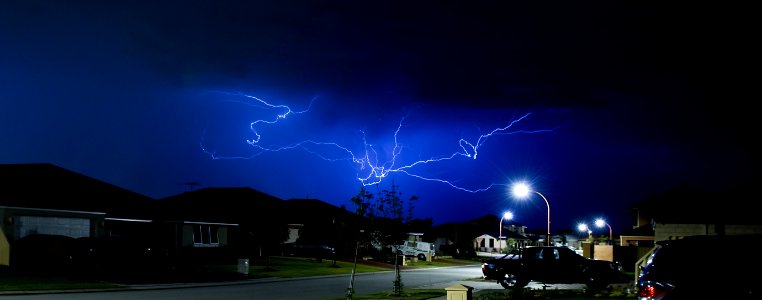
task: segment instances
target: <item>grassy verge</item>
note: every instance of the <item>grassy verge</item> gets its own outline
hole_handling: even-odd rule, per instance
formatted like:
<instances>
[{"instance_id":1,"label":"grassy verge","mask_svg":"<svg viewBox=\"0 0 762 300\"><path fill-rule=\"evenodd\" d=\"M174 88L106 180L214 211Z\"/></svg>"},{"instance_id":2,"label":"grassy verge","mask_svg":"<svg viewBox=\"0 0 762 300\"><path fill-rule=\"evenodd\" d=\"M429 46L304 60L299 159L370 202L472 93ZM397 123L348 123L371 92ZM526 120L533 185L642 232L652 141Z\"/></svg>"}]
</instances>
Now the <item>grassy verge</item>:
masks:
<instances>
[{"instance_id":1,"label":"grassy verge","mask_svg":"<svg viewBox=\"0 0 762 300\"><path fill-rule=\"evenodd\" d=\"M390 291L376 293L357 295L352 295L352 300L375 300L394 299L415 300L419 300L430 299L439 297L446 296L446 291L442 289L411 289L407 290L403 290L400 296L395 295ZM338 298L333 298L329 300L346 300L346 297L342 297Z\"/></svg>"},{"instance_id":2,"label":"grassy verge","mask_svg":"<svg viewBox=\"0 0 762 300\"><path fill-rule=\"evenodd\" d=\"M23 276L5 274L0 276L0 291L35 291L58 290L64 290L85 289L89 290L96 289L111 289L120 288L121 286L114 283L91 280L87 280L72 278L65 276L33 276L29 275Z\"/></svg>"},{"instance_id":3,"label":"grassy verge","mask_svg":"<svg viewBox=\"0 0 762 300\"><path fill-rule=\"evenodd\" d=\"M346 275L351 274L354 263L346 261L319 260L312 258L286 257L273 257L269 259L255 260L250 263L248 274L239 274L237 265L220 265L200 266L192 271L179 274L157 274L134 276L127 274L120 274L118 270L100 277L92 274L88 276L78 275L25 275L15 274L6 269L0 270L0 291L30 291L119 288L124 284L142 284L159 283L234 280L271 277L280 278L288 278L329 275ZM369 261L357 261L356 273L387 271L393 270L393 265L386 264ZM406 268L417 268L441 266L454 263L438 262L434 263L418 262Z\"/></svg>"},{"instance_id":4,"label":"grassy verge","mask_svg":"<svg viewBox=\"0 0 762 300\"><path fill-rule=\"evenodd\" d=\"M269 260L263 259L250 262L249 273L249 277L254 278L270 277L287 278L328 275L345 275L350 274L354 264L354 262L338 260L334 262L333 260L295 257L271 257ZM478 263L470 260L446 259L438 259L431 262L424 261L410 262L406 265L401 267L404 269L427 268L475 264ZM389 271L394 269L394 265L364 260L358 260L356 268L357 273ZM237 272L237 266L231 265L207 267L207 268L215 271L226 272Z\"/></svg>"}]
</instances>

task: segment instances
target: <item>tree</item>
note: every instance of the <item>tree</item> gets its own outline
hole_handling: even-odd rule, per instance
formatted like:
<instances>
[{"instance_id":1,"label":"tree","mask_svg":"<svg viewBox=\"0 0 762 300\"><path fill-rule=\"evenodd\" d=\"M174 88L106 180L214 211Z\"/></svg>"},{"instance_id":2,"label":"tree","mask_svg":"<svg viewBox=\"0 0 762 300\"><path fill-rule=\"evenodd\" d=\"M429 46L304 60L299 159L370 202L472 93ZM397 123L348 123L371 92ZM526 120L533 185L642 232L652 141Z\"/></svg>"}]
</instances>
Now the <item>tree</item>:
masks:
<instances>
[{"instance_id":1,"label":"tree","mask_svg":"<svg viewBox=\"0 0 762 300\"><path fill-rule=\"evenodd\" d=\"M356 205L356 210L360 221L366 227L359 227L369 229L367 237L371 245L379 248L383 256L394 255L395 269L395 277L393 291L396 296L400 296L403 284L402 282L397 255L391 251L386 250L389 246L393 246L397 244L405 238L406 228L409 228L413 220L413 216L414 202L418 200L418 196L411 196L408 200L406 206L402 199L402 193L398 191L398 186L392 181L391 189L386 189L378 191L378 196L373 203L373 195L362 186L360 192L350 200Z\"/></svg>"},{"instance_id":2,"label":"tree","mask_svg":"<svg viewBox=\"0 0 762 300\"><path fill-rule=\"evenodd\" d=\"M356 206L355 211L357 215L357 226L354 228L358 229L349 236L354 236L355 243L354 262L350 278L350 282L346 292L346 299L351 300L354 292L354 279L356 271L357 260L359 253L359 249L364 236L364 226L368 223L365 219L372 214L372 208L370 200L374 197L371 193L366 190L364 185L362 185L359 193L351 198L350 201Z\"/></svg>"}]
</instances>

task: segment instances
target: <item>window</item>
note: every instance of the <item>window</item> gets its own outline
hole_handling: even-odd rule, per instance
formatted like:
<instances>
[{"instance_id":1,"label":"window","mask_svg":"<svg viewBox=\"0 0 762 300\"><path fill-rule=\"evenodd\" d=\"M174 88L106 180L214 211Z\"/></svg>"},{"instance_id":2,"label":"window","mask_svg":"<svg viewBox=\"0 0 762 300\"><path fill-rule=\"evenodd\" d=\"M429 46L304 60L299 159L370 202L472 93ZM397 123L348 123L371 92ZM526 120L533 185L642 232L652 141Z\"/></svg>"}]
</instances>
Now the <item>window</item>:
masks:
<instances>
[{"instance_id":1,"label":"window","mask_svg":"<svg viewBox=\"0 0 762 300\"><path fill-rule=\"evenodd\" d=\"M193 241L195 247L214 247L219 246L218 226L212 225L193 225Z\"/></svg>"}]
</instances>

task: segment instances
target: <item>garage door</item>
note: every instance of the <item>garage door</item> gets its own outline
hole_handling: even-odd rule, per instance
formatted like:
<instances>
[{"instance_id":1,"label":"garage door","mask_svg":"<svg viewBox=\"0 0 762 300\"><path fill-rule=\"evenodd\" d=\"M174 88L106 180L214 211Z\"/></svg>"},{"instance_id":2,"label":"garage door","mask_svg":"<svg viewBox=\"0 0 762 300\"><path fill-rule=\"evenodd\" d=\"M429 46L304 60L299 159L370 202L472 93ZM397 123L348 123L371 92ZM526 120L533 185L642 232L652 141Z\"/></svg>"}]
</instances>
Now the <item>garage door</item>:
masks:
<instances>
[{"instance_id":1,"label":"garage door","mask_svg":"<svg viewBox=\"0 0 762 300\"><path fill-rule=\"evenodd\" d=\"M32 216L17 216L14 231L16 240L31 234L49 234L69 236L74 238L90 236L90 219L83 218L50 217Z\"/></svg>"}]
</instances>

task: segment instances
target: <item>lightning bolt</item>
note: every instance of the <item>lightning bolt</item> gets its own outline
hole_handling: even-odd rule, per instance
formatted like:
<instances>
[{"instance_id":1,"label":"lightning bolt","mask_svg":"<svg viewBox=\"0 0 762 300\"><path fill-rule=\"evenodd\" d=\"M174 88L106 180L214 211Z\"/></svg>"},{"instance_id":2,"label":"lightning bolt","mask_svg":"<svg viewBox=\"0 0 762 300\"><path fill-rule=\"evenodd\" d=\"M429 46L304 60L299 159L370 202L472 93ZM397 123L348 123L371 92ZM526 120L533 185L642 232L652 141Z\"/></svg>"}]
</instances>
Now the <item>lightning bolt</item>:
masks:
<instances>
[{"instance_id":1,"label":"lightning bolt","mask_svg":"<svg viewBox=\"0 0 762 300\"><path fill-rule=\"evenodd\" d=\"M511 121L503 127L496 128L486 133L479 135L474 142L463 138L457 141L460 150L447 155L420 160L407 164L401 164L399 157L403 151L403 145L399 141L398 136L404 125L405 117L402 117L392 135L393 146L388 160L383 160L373 144L369 143L364 131L359 131L362 135L362 149L356 152L338 143L328 141L304 140L286 145L264 146L262 142L261 128L267 126L274 126L283 121L290 116L307 113L315 102L314 97L310 102L307 108L297 111L286 105L276 105L254 96L238 93L237 95L250 100L246 104L263 108L276 110L271 119L259 119L250 123L249 128L255 137L249 139L245 142L256 150L249 156L244 157L220 156L206 148L202 140L201 147L203 151L214 159L250 159L265 153L277 152L295 149L301 149L324 160L333 162L346 160L354 164L358 171L357 179L365 186L379 184L387 177L394 173L401 173L422 180L442 183L459 190L473 193L486 191L496 186L504 186L504 183L493 183L480 188L469 188L457 185L454 181L438 178L425 176L417 173L416 169L422 166L432 164L438 164L457 159L477 159L480 148L484 146L489 139L499 135L545 133L556 129L524 130L512 130L514 126L532 114L527 113ZM327 156L318 149L331 148L343 154L339 158Z\"/></svg>"}]
</instances>

